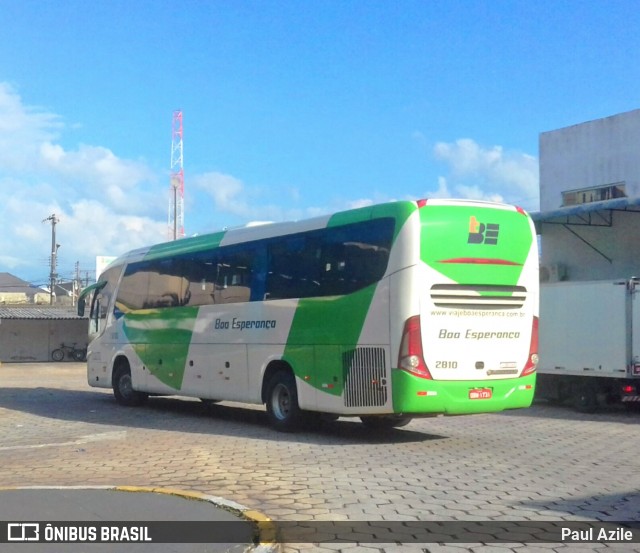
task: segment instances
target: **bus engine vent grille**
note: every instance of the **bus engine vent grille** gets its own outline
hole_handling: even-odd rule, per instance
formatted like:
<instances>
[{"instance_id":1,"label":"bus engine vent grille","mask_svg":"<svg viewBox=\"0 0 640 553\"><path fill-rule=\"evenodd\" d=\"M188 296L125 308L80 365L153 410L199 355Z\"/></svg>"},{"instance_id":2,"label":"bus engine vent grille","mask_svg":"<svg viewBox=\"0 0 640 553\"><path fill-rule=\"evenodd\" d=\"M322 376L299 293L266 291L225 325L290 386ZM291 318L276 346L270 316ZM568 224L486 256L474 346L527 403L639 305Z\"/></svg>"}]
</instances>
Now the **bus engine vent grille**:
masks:
<instances>
[{"instance_id":1,"label":"bus engine vent grille","mask_svg":"<svg viewBox=\"0 0 640 553\"><path fill-rule=\"evenodd\" d=\"M344 396L345 407L384 406L387 402L388 387L384 348L368 347L360 347L343 353L343 367L346 374Z\"/></svg>"},{"instance_id":2,"label":"bus engine vent grille","mask_svg":"<svg viewBox=\"0 0 640 553\"><path fill-rule=\"evenodd\" d=\"M436 307L456 309L494 310L507 309L521 309L525 302L527 297L527 291L525 287L521 286L491 285L445 284L436 284L431 287L431 299Z\"/></svg>"}]
</instances>

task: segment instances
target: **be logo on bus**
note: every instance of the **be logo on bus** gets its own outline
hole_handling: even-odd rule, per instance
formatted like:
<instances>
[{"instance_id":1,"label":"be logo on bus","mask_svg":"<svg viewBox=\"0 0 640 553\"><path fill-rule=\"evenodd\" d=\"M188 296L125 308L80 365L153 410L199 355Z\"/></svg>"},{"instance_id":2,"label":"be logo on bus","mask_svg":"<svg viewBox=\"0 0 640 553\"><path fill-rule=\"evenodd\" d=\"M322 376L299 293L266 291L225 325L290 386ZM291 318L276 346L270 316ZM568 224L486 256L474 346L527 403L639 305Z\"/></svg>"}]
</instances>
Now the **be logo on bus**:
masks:
<instances>
[{"instance_id":1,"label":"be logo on bus","mask_svg":"<svg viewBox=\"0 0 640 553\"><path fill-rule=\"evenodd\" d=\"M484 224L478 221L475 216L471 216L469 222L469 229L468 244L474 244L497 245L499 232L499 224L491 223Z\"/></svg>"}]
</instances>

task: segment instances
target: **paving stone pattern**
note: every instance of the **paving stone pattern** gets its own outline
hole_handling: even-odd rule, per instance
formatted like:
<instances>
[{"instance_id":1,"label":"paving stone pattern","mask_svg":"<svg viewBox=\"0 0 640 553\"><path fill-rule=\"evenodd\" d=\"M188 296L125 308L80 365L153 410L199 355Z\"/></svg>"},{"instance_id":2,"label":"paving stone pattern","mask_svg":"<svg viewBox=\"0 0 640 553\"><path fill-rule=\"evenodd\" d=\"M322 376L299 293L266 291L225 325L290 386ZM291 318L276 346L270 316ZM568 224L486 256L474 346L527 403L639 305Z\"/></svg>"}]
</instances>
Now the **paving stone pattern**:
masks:
<instances>
[{"instance_id":1,"label":"paving stone pattern","mask_svg":"<svg viewBox=\"0 0 640 553\"><path fill-rule=\"evenodd\" d=\"M262 407L223 403L208 407L196 400L153 397L143 409L118 407L110 391L87 387L83 364L67 363L63 365L43 364L0 365L0 486L40 486L115 485L152 486L192 490L230 499L279 521L520 521L640 520L640 414L610 408L589 416L568 408L539 404L530 409L494 414L414 420L409 426L381 434L367 429L354 419L344 419L295 434L282 434L270 429ZM469 552L640 551L640 544L596 544L527 543L514 538L513 543L384 544L325 543L320 545L286 544L285 551L404 552L455 553Z\"/></svg>"}]
</instances>

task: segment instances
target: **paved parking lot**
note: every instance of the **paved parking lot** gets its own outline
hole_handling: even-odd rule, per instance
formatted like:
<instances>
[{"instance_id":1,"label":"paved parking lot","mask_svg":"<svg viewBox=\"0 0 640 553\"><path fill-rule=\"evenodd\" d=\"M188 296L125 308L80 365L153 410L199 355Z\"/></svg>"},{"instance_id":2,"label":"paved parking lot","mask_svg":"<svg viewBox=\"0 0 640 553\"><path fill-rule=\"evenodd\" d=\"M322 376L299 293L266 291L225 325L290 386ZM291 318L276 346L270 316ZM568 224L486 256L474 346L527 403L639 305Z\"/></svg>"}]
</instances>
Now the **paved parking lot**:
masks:
<instances>
[{"instance_id":1,"label":"paved parking lot","mask_svg":"<svg viewBox=\"0 0 640 553\"><path fill-rule=\"evenodd\" d=\"M333 424L292 435L277 433L269 427L262 407L227 404L206 407L198 401L154 397L143 409L118 407L109 391L87 387L84 364L62 363L0 365L0 487L41 486L128 486L174 488L222 497L261 512L278 521L519 521L640 520L640 414L613 409L590 415L576 413L569 408L537 405L530 409L496 414L416 420L404 428L377 435L354 420L342 419ZM524 545L516 538L512 543L451 543L447 545L415 544L410 545L329 543L313 546L289 543L285 550L354 551L504 552L509 551L640 551L640 544L564 544L540 543Z\"/></svg>"}]
</instances>

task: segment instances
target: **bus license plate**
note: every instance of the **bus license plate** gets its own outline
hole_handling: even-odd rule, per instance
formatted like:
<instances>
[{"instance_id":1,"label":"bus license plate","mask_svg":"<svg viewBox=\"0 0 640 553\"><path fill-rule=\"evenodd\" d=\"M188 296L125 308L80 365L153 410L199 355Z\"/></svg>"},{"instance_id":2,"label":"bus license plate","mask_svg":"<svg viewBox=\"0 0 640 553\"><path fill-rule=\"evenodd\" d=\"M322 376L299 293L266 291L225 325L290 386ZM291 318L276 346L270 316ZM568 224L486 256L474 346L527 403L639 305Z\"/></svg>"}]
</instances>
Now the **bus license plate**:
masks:
<instances>
[{"instance_id":1,"label":"bus license plate","mask_svg":"<svg viewBox=\"0 0 640 553\"><path fill-rule=\"evenodd\" d=\"M488 388L481 388L477 389L471 389L469 392L469 399L473 400L474 399L491 399L492 395L492 389Z\"/></svg>"}]
</instances>

